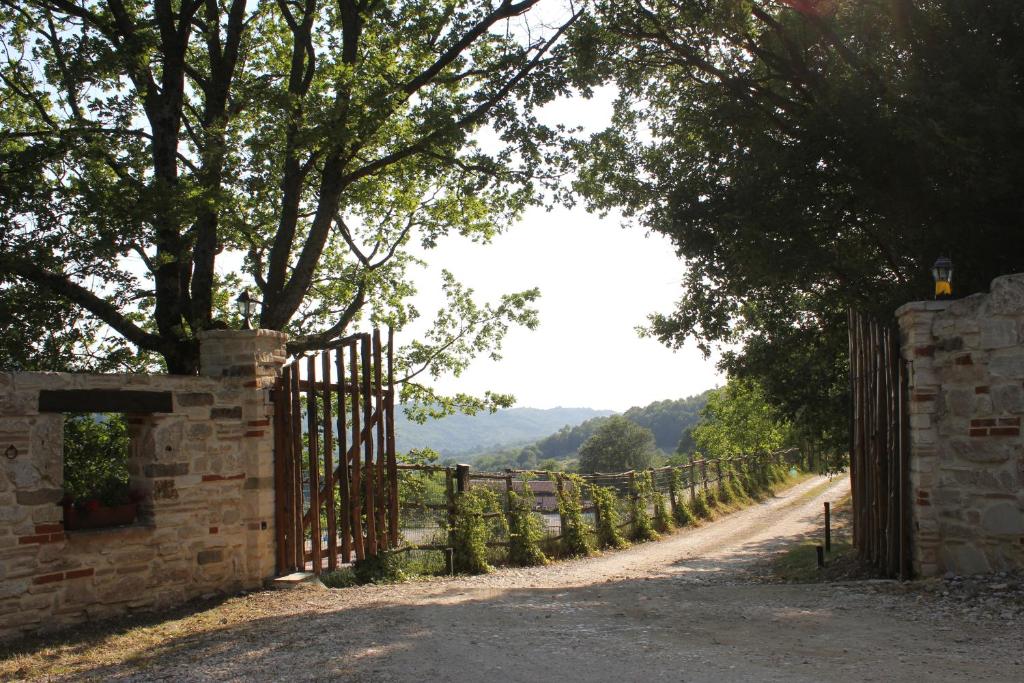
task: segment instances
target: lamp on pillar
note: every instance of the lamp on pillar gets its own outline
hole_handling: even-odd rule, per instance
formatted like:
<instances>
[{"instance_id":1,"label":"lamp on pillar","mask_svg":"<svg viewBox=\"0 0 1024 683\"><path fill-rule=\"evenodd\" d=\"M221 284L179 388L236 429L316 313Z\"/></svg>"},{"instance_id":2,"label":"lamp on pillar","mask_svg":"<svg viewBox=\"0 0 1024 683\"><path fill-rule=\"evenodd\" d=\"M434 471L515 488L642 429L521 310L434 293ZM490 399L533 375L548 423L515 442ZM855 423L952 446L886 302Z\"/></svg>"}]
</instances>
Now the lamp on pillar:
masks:
<instances>
[{"instance_id":1,"label":"lamp on pillar","mask_svg":"<svg viewBox=\"0 0 1024 683\"><path fill-rule=\"evenodd\" d=\"M951 298L952 294L951 284L953 273L953 265L951 260L947 257L939 257L935 262L932 268L933 278L935 282L935 299L942 299Z\"/></svg>"},{"instance_id":2,"label":"lamp on pillar","mask_svg":"<svg viewBox=\"0 0 1024 683\"><path fill-rule=\"evenodd\" d=\"M242 329L251 329L251 320L255 304L259 303L256 299L252 298L247 289L238 296L235 303L239 312L243 319Z\"/></svg>"}]
</instances>

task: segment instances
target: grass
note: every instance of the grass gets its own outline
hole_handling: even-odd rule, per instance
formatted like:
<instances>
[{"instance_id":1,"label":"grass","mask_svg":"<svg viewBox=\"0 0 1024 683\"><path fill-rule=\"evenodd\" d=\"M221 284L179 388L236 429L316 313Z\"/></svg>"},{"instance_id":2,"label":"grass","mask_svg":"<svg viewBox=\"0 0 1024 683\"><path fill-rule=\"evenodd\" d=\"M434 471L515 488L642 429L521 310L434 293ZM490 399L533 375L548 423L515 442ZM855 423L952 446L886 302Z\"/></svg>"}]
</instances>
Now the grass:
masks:
<instances>
[{"instance_id":1,"label":"grass","mask_svg":"<svg viewBox=\"0 0 1024 683\"><path fill-rule=\"evenodd\" d=\"M788 583L811 583L868 578L874 577L875 573L859 561L852 543L851 498L849 494L832 505L831 526L831 552L825 553L825 568L818 568L816 547L824 544L823 532L795 543L772 559L769 566L773 578ZM801 499L812 498L820 493L818 486L801 495Z\"/></svg>"}]
</instances>

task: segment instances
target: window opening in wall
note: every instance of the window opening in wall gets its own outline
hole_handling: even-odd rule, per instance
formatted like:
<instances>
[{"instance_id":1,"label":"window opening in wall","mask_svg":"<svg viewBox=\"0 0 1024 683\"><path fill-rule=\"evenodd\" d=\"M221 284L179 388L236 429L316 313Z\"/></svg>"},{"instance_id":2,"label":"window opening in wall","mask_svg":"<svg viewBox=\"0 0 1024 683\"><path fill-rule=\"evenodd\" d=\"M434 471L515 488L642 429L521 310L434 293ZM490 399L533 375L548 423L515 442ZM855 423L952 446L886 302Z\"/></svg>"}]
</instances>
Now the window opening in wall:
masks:
<instances>
[{"instance_id":1,"label":"window opening in wall","mask_svg":"<svg viewBox=\"0 0 1024 683\"><path fill-rule=\"evenodd\" d=\"M65 415L63 435L64 506L64 525L66 530L103 528L131 524L135 521L141 496L131 489L128 464L130 441L128 426L122 413L78 413Z\"/></svg>"}]
</instances>

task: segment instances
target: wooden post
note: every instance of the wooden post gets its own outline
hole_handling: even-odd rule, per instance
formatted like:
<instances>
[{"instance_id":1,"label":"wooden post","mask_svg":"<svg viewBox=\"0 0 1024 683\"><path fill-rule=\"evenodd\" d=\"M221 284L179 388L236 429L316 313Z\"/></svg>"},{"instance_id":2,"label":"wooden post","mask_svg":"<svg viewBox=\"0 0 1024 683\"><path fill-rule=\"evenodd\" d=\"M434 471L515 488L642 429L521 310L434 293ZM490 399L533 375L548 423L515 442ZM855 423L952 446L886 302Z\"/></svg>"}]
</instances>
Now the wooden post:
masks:
<instances>
[{"instance_id":1,"label":"wooden post","mask_svg":"<svg viewBox=\"0 0 1024 683\"><path fill-rule=\"evenodd\" d=\"M347 417L344 363L344 347L337 349L335 358L336 372L338 380L336 392L338 404L337 430L338 436L338 458L340 478L338 489L341 506L341 534L342 538L341 551L342 562L348 564L351 560L352 545L351 540L352 528L351 524L352 516L352 503L350 475L350 460L348 456L347 433Z\"/></svg>"},{"instance_id":2,"label":"wooden post","mask_svg":"<svg viewBox=\"0 0 1024 683\"><path fill-rule=\"evenodd\" d=\"M288 521L287 493L290 489L290 481L286 478L287 428L285 406L287 393L285 389L284 374L276 380L273 392L274 416L274 456L275 502L276 570L278 575L284 575L289 564L286 548Z\"/></svg>"},{"instance_id":3,"label":"wooden post","mask_svg":"<svg viewBox=\"0 0 1024 683\"><path fill-rule=\"evenodd\" d=\"M352 393L351 406L353 439L351 449L352 478L350 495L352 516L351 523L356 561L363 560L366 556L362 518L362 491L360 455L360 450L362 443L362 436L360 414L360 396L358 376L358 354L355 340L350 346L349 365Z\"/></svg>"},{"instance_id":4,"label":"wooden post","mask_svg":"<svg viewBox=\"0 0 1024 683\"><path fill-rule=\"evenodd\" d=\"M372 342L373 360L374 400L376 408L376 473L377 485L375 493L377 502L376 513L377 543L381 550L389 548L389 536L387 532L387 521L390 517L387 492L391 489L385 480L386 468L384 404L382 385L383 378L381 338L379 327L373 330Z\"/></svg>"},{"instance_id":5,"label":"wooden post","mask_svg":"<svg viewBox=\"0 0 1024 683\"><path fill-rule=\"evenodd\" d=\"M322 538L320 530L320 485L319 470L320 466L317 394L315 390L316 376L316 367L315 356L308 356L307 361L307 426L309 481L311 556L313 573L318 576L322 570Z\"/></svg>"},{"instance_id":6,"label":"wooden post","mask_svg":"<svg viewBox=\"0 0 1024 683\"><path fill-rule=\"evenodd\" d=\"M368 556L374 557L378 556L375 490L375 469L373 459L372 427L371 364L371 341L369 335L362 335L361 344L361 353L363 416L363 421L367 434L363 440L364 454L364 485L366 528L366 545L365 550Z\"/></svg>"},{"instance_id":7,"label":"wooden post","mask_svg":"<svg viewBox=\"0 0 1024 683\"><path fill-rule=\"evenodd\" d=\"M452 467L445 467L445 489L447 501L448 546L454 546L455 504L456 490ZM453 568L449 566L450 573L453 573Z\"/></svg>"},{"instance_id":8,"label":"wooden post","mask_svg":"<svg viewBox=\"0 0 1024 683\"><path fill-rule=\"evenodd\" d=\"M678 482L676 469L673 467L668 470L668 473L670 478L669 493L670 510L673 519L675 520L677 508L676 491Z\"/></svg>"},{"instance_id":9,"label":"wooden post","mask_svg":"<svg viewBox=\"0 0 1024 683\"><path fill-rule=\"evenodd\" d=\"M830 502L824 502L824 508L825 532L824 536L825 542L825 552L831 552L831 542L830 519Z\"/></svg>"},{"instance_id":10,"label":"wooden post","mask_svg":"<svg viewBox=\"0 0 1024 683\"><path fill-rule=\"evenodd\" d=\"M821 545L816 546L817 566L820 569L824 568L825 564L824 559L824 550Z\"/></svg>"},{"instance_id":11,"label":"wooden post","mask_svg":"<svg viewBox=\"0 0 1024 683\"><path fill-rule=\"evenodd\" d=\"M512 470L506 467L504 505L504 511L507 521L511 510L511 493L513 489L513 479Z\"/></svg>"},{"instance_id":12,"label":"wooden post","mask_svg":"<svg viewBox=\"0 0 1024 683\"><path fill-rule=\"evenodd\" d=\"M386 443L389 489L389 541L391 547L397 548L399 543L400 520L399 499L399 488L394 418L395 402L394 371L394 329L389 326L387 344L387 380L388 390L386 398Z\"/></svg>"},{"instance_id":13,"label":"wooden post","mask_svg":"<svg viewBox=\"0 0 1024 683\"><path fill-rule=\"evenodd\" d=\"M690 502L692 505L696 497L695 489L696 485L696 472L695 463L691 455L691 459L689 465L689 474Z\"/></svg>"},{"instance_id":14,"label":"wooden post","mask_svg":"<svg viewBox=\"0 0 1024 683\"><path fill-rule=\"evenodd\" d=\"M302 432L299 365L297 360L291 367L290 380L291 417L292 457L293 514L292 525L295 542L293 548L296 570L305 572L305 530L303 520L303 499L301 482L302 460L303 447L302 442Z\"/></svg>"},{"instance_id":15,"label":"wooden post","mask_svg":"<svg viewBox=\"0 0 1024 683\"><path fill-rule=\"evenodd\" d=\"M702 485L705 493L707 492L709 481L708 483L707 464L707 460L702 458L701 463L701 469Z\"/></svg>"},{"instance_id":16,"label":"wooden post","mask_svg":"<svg viewBox=\"0 0 1024 683\"><path fill-rule=\"evenodd\" d=\"M466 464L457 464L456 469L457 493L463 493L467 490L468 484L468 477L470 469L470 465Z\"/></svg>"},{"instance_id":17,"label":"wooden post","mask_svg":"<svg viewBox=\"0 0 1024 683\"><path fill-rule=\"evenodd\" d=\"M334 448L333 437L332 411L331 372L330 351L322 351L321 355L323 383L322 391L323 399L323 426L324 438L323 449L324 471L324 487L327 494L325 503L326 507L326 518L328 530L328 568L331 572L337 569L337 528L333 452Z\"/></svg>"}]
</instances>

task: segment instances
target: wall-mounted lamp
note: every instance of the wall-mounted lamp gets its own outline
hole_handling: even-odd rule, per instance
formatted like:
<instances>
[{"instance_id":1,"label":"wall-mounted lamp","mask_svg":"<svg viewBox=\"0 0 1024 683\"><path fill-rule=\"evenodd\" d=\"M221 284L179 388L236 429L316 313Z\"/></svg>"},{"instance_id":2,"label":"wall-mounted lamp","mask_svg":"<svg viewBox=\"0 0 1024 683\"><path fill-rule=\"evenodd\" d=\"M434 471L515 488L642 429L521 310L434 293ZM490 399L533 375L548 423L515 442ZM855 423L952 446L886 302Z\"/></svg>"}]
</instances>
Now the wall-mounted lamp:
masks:
<instances>
[{"instance_id":1,"label":"wall-mounted lamp","mask_svg":"<svg viewBox=\"0 0 1024 683\"><path fill-rule=\"evenodd\" d=\"M942 299L951 298L952 294L952 289L951 284L953 273L953 265L951 260L947 257L939 257L935 262L932 269L933 278L935 282L935 299Z\"/></svg>"},{"instance_id":2,"label":"wall-mounted lamp","mask_svg":"<svg viewBox=\"0 0 1024 683\"><path fill-rule=\"evenodd\" d=\"M14 460L18 455L18 451L16 447L12 444L7 447L4 453L5 457L10 460Z\"/></svg>"}]
</instances>

